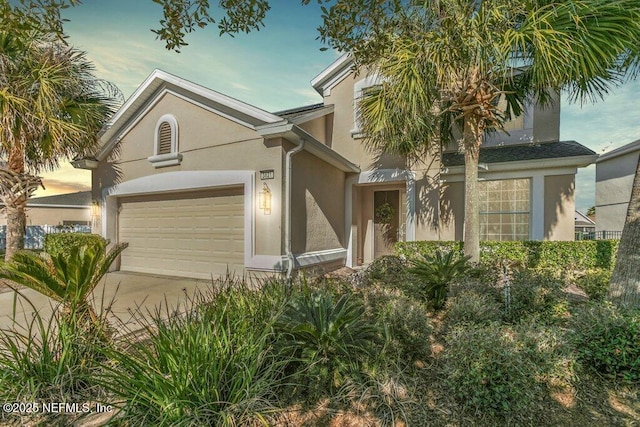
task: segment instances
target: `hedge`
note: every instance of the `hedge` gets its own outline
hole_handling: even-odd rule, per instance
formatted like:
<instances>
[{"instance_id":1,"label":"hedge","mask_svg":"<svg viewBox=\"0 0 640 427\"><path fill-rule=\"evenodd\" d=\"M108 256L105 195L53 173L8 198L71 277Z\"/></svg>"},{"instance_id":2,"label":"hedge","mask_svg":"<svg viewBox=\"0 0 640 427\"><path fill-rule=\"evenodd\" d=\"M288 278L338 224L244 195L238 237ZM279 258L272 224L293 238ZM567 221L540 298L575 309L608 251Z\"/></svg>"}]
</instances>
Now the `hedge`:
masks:
<instances>
[{"instance_id":1,"label":"hedge","mask_svg":"<svg viewBox=\"0 0 640 427\"><path fill-rule=\"evenodd\" d=\"M587 240L583 241L484 241L480 243L480 263L485 264L491 264L504 260L510 261L515 264L528 268L563 268L583 270L598 268L610 269L614 267L619 240ZM463 255L463 242L455 241L416 241L412 242L398 242L395 246L396 254L410 259L422 254L433 255L437 250L446 251L454 250Z\"/></svg>"},{"instance_id":2,"label":"hedge","mask_svg":"<svg viewBox=\"0 0 640 427\"><path fill-rule=\"evenodd\" d=\"M106 246L106 241L101 235L85 233L57 233L55 234L49 234L45 235L43 247L44 252L46 252L52 255L57 255L61 253L65 253L72 247L80 246L97 241Z\"/></svg>"}]
</instances>

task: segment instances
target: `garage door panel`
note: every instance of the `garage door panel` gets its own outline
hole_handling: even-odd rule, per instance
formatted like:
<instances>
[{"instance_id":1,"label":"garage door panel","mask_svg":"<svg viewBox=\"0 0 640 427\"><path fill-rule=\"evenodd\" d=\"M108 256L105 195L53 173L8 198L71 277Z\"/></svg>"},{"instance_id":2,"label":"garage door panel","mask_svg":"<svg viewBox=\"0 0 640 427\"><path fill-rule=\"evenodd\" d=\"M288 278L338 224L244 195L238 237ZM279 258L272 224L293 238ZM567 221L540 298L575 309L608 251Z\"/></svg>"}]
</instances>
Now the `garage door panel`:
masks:
<instances>
[{"instance_id":1,"label":"garage door panel","mask_svg":"<svg viewBox=\"0 0 640 427\"><path fill-rule=\"evenodd\" d=\"M119 229L119 240L129 242L129 248L122 253L121 270L204 278L225 274L228 266L230 270L242 275L244 260L244 199L241 187L214 192L156 197L123 198L120 202Z\"/></svg>"}]
</instances>

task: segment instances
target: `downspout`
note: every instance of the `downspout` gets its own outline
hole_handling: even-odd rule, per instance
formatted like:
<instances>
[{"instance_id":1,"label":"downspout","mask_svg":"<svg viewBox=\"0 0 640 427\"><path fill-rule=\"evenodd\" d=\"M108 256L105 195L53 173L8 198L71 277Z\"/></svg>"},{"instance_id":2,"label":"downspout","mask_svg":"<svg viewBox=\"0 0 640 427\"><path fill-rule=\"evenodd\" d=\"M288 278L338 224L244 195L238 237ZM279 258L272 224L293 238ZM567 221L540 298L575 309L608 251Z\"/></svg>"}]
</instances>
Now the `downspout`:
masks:
<instances>
[{"instance_id":1,"label":"downspout","mask_svg":"<svg viewBox=\"0 0 640 427\"><path fill-rule=\"evenodd\" d=\"M292 243L291 232L291 194L292 184L291 180L292 176L292 157L304 149L306 141L302 139L298 146L287 152L285 163L286 180L285 203L285 253L288 260L286 278L291 278L292 273L294 266L295 258L292 252L291 243Z\"/></svg>"}]
</instances>

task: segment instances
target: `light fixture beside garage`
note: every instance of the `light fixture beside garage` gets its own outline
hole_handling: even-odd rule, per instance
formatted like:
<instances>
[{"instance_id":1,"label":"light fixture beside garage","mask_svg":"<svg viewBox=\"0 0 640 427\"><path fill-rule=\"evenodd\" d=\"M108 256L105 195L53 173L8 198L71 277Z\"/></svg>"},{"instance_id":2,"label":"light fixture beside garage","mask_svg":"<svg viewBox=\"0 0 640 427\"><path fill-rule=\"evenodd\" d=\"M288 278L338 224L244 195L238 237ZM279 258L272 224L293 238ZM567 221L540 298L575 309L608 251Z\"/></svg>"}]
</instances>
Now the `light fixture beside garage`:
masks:
<instances>
[{"instance_id":1,"label":"light fixture beside garage","mask_svg":"<svg viewBox=\"0 0 640 427\"><path fill-rule=\"evenodd\" d=\"M259 207L265 215L271 215L271 207L272 195L267 183L263 183L263 189L259 193Z\"/></svg>"}]
</instances>

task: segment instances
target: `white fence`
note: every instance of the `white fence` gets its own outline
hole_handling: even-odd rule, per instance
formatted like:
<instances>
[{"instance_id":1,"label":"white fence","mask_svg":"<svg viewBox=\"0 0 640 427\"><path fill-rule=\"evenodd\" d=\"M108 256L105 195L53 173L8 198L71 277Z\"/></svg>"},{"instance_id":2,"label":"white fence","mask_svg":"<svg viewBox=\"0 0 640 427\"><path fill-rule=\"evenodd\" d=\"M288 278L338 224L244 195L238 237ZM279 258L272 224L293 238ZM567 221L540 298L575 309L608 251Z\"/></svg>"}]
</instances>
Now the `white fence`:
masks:
<instances>
[{"instance_id":1,"label":"white fence","mask_svg":"<svg viewBox=\"0 0 640 427\"><path fill-rule=\"evenodd\" d=\"M24 249L42 249L43 247L45 235L49 234L78 232L81 233L90 233L92 228L88 225L76 225L54 226L45 225L43 226L26 226L25 242ZM6 226L0 226L0 250L4 250L6 245Z\"/></svg>"}]
</instances>

